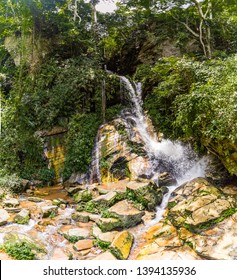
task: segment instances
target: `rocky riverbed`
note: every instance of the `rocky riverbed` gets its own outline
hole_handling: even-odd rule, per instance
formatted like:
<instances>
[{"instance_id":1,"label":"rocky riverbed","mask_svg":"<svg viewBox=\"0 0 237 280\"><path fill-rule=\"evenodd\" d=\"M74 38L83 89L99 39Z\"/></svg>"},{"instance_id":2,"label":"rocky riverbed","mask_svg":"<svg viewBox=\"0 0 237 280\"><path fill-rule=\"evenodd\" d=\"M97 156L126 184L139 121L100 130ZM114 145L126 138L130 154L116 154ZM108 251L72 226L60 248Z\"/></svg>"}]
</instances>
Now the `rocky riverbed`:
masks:
<instances>
[{"instance_id":1,"label":"rocky riverbed","mask_svg":"<svg viewBox=\"0 0 237 280\"><path fill-rule=\"evenodd\" d=\"M59 185L54 187L44 188L37 188L17 197L9 196L2 197L0 213L0 223L1 259L39 259L64 260L71 259L82 260L137 259L141 260L158 259L237 259L237 187L230 185L216 188L203 178L197 178L176 188L171 195L167 206L161 220L155 220L157 208L169 187L165 182L158 187L150 181L132 181L124 180L113 183L98 185L77 185L68 183L64 186ZM162 176L167 179L167 174Z\"/></svg>"}]
</instances>

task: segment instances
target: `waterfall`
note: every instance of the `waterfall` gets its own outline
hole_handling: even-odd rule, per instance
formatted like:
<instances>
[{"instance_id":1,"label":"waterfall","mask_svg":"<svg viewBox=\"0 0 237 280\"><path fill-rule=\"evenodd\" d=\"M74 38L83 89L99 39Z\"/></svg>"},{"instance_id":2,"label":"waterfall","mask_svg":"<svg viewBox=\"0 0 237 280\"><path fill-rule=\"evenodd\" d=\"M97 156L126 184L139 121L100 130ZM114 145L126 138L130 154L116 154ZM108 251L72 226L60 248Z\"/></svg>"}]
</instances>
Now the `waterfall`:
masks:
<instances>
[{"instance_id":1,"label":"waterfall","mask_svg":"<svg viewBox=\"0 0 237 280\"><path fill-rule=\"evenodd\" d=\"M119 76L123 98L127 101L128 107L121 112L120 117L126 125L126 129L130 140L135 136L134 133L138 135L142 143L143 149L148 162L146 170L143 174L146 178L154 180L158 183L158 178L159 174L166 172L170 173L175 178L179 184L197 177L201 177L205 176L205 170L207 163L207 159L199 159L198 157L192 149L190 145L185 145L178 141L172 141L168 139L159 140L154 130L148 117L144 113L143 108L142 91L142 87L141 83L130 82L125 76ZM100 164L101 142L99 130L96 139L93 151L89 178L90 182L96 182L101 183ZM113 73L105 69L105 70L110 74ZM100 128L103 128L103 124Z\"/></svg>"},{"instance_id":2,"label":"waterfall","mask_svg":"<svg viewBox=\"0 0 237 280\"><path fill-rule=\"evenodd\" d=\"M120 80L124 86L125 92L125 96L130 103L130 112L123 113L122 116L126 122L133 123L136 127L143 141L145 150L149 159L150 167L147 172L152 180L157 180L159 174L165 171L171 173L177 180L180 183L186 180L190 180L196 177L203 176L205 175L206 160L203 159L199 160L197 156L191 148L190 145L185 145L177 141L172 141L168 139L157 140L156 134L148 130L149 125L147 121L147 118L144 114L142 106L143 105L142 98L141 83L135 84L133 85L125 76L120 76Z\"/></svg>"}]
</instances>

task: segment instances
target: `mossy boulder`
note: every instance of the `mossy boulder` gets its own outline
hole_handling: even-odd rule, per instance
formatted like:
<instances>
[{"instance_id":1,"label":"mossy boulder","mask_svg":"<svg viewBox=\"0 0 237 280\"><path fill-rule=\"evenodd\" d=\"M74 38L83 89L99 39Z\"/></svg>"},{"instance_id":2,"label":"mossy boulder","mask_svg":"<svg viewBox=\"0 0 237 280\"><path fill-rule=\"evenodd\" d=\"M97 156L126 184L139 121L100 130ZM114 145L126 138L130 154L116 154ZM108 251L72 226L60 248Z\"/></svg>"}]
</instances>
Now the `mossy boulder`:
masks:
<instances>
[{"instance_id":1,"label":"mossy boulder","mask_svg":"<svg viewBox=\"0 0 237 280\"><path fill-rule=\"evenodd\" d=\"M14 218L14 222L20 224L27 224L29 222L30 218L30 211L26 209L22 209Z\"/></svg>"},{"instance_id":2,"label":"mossy boulder","mask_svg":"<svg viewBox=\"0 0 237 280\"><path fill-rule=\"evenodd\" d=\"M118 233L118 231L101 232L103 231L96 225L94 225L92 229L92 234L95 238L101 242L108 243L106 244L111 244L113 241L115 237Z\"/></svg>"},{"instance_id":3,"label":"mossy boulder","mask_svg":"<svg viewBox=\"0 0 237 280\"><path fill-rule=\"evenodd\" d=\"M92 200L91 200L84 205L81 201L80 205L79 206L78 204L77 211L82 210L82 209L92 213L99 213L104 210L115 204L116 202L120 200L124 197L123 194L120 193L115 191L111 191L106 194L102 195L101 195Z\"/></svg>"},{"instance_id":4,"label":"mossy boulder","mask_svg":"<svg viewBox=\"0 0 237 280\"><path fill-rule=\"evenodd\" d=\"M45 245L40 241L28 236L28 235L22 233L14 232L10 232L5 234L3 247L4 251L14 258L20 260L37 260L46 259L47 257L47 250Z\"/></svg>"},{"instance_id":5,"label":"mossy boulder","mask_svg":"<svg viewBox=\"0 0 237 280\"><path fill-rule=\"evenodd\" d=\"M131 233L127 231L122 231L124 232L118 233L118 234L113 241L110 247L110 251L116 258L121 260L125 260L128 258L130 251L131 250L134 238L132 234Z\"/></svg>"},{"instance_id":6,"label":"mossy boulder","mask_svg":"<svg viewBox=\"0 0 237 280\"><path fill-rule=\"evenodd\" d=\"M90 231L88 229L84 228L74 227L76 228L69 228L67 231L59 232L60 233L70 242L73 243L75 243L80 240L87 239L90 237Z\"/></svg>"},{"instance_id":7,"label":"mossy boulder","mask_svg":"<svg viewBox=\"0 0 237 280\"><path fill-rule=\"evenodd\" d=\"M20 205L20 203L18 199L14 198L11 198L3 200L3 207L16 207Z\"/></svg>"},{"instance_id":8,"label":"mossy boulder","mask_svg":"<svg viewBox=\"0 0 237 280\"><path fill-rule=\"evenodd\" d=\"M102 232L106 232L111 231L115 229L118 229L123 227L123 224L121 220L116 218L101 218L95 223L98 225Z\"/></svg>"},{"instance_id":9,"label":"mossy boulder","mask_svg":"<svg viewBox=\"0 0 237 280\"><path fill-rule=\"evenodd\" d=\"M140 211L136 208L133 205L133 204L126 200L122 200L114 205L110 208L108 210L108 215L109 215L114 218L119 220L120 221L120 225L119 228L127 228L132 227L142 222L142 218L145 214L145 212L144 211Z\"/></svg>"},{"instance_id":10,"label":"mossy boulder","mask_svg":"<svg viewBox=\"0 0 237 280\"><path fill-rule=\"evenodd\" d=\"M54 205L49 205L51 206L45 206L41 207L42 215L43 218L52 217L57 216L58 214L58 207Z\"/></svg>"},{"instance_id":11,"label":"mossy boulder","mask_svg":"<svg viewBox=\"0 0 237 280\"><path fill-rule=\"evenodd\" d=\"M115 204L120 198L121 194L120 194L115 191L111 191L106 194L98 196L97 198L93 199L93 203L95 204L97 208L102 209L108 208L109 207Z\"/></svg>"},{"instance_id":12,"label":"mossy boulder","mask_svg":"<svg viewBox=\"0 0 237 280\"><path fill-rule=\"evenodd\" d=\"M59 198L58 199L54 199L52 202L52 204L58 206L63 205L61 204L67 205L67 201L63 199Z\"/></svg>"},{"instance_id":13,"label":"mossy boulder","mask_svg":"<svg viewBox=\"0 0 237 280\"><path fill-rule=\"evenodd\" d=\"M209 183L209 182L202 178L197 178L187 183L176 189L172 196L172 198L169 202L169 212L168 216L172 223L178 227L183 226L194 232L198 232L213 226L215 224L234 214L237 210L236 205L236 200L233 196L225 194L219 189Z\"/></svg>"},{"instance_id":14,"label":"mossy boulder","mask_svg":"<svg viewBox=\"0 0 237 280\"><path fill-rule=\"evenodd\" d=\"M74 194L73 198L76 203L83 201L83 202L87 202L91 200L92 198L92 194L91 190L87 189L86 190L80 191L75 194Z\"/></svg>"},{"instance_id":15,"label":"mossy boulder","mask_svg":"<svg viewBox=\"0 0 237 280\"><path fill-rule=\"evenodd\" d=\"M161 203L163 196L162 189L158 188L156 184L152 182L141 182L133 181L127 184L126 197L136 203L140 203L145 209L150 210L154 210L158 204L159 205Z\"/></svg>"},{"instance_id":16,"label":"mossy boulder","mask_svg":"<svg viewBox=\"0 0 237 280\"><path fill-rule=\"evenodd\" d=\"M75 212L77 213L73 213L71 216L72 220L79 222L86 223L88 223L90 219L90 213L86 212L79 212L81 213Z\"/></svg>"},{"instance_id":17,"label":"mossy boulder","mask_svg":"<svg viewBox=\"0 0 237 280\"><path fill-rule=\"evenodd\" d=\"M45 201L41 198L37 197L28 197L28 200L32 202L39 203Z\"/></svg>"},{"instance_id":18,"label":"mossy boulder","mask_svg":"<svg viewBox=\"0 0 237 280\"><path fill-rule=\"evenodd\" d=\"M163 187L172 186L177 184L177 180L170 174L168 172L164 172L160 174L158 178L159 187Z\"/></svg>"}]
</instances>

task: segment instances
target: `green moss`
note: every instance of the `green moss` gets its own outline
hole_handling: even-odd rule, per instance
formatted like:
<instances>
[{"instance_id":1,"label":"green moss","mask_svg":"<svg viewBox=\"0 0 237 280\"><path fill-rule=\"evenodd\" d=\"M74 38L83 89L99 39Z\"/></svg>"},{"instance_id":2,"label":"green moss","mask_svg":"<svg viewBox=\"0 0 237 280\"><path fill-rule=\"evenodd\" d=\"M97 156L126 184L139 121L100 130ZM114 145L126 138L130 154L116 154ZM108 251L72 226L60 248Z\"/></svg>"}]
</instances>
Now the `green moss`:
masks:
<instances>
[{"instance_id":1,"label":"green moss","mask_svg":"<svg viewBox=\"0 0 237 280\"><path fill-rule=\"evenodd\" d=\"M52 219L57 216L57 213L55 211L51 211L49 215L49 218Z\"/></svg>"},{"instance_id":2,"label":"green moss","mask_svg":"<svg viewBox=\"0 0 237 280\"><path fill-rule=\"evenodd\" d=\"M85 202L81 202L79 203L78 203L76 207L76 211L80 212L85 210L86 208L86 203Z\"/></svg>"},{"instance_id":3,"label":"green moss","mask_svg":"<svg viewBox=\"0 0 237 280\"><path fill-rule=\"evenodd\" d=\"M130 147L131 153L134 153L138 155L139 156L146 156L146 153L144 149L144 145L136 142L131 141L127 141L128 146Z\"/></svg>"},{"instance_id":4,"label":"green moss","mask_svg":"<svg viewBox=\"0 0 237 280\"><path fill-rule=\"evenodd\" d=\"M71 236L67 234L63 234L63 235L69 242L74 243L78 242L80 240L84 239L84 238L76 236Z\"/></svg>"},{"instance_id":5,"label":"green moss","mask_svg":"<svg viewBox=\"0 0 237 280\"><path fill-rule=\"evenodd\" d=\"M170 209L177 205L177 202L175 201L171 201L173 202L169 202L168 201L167 208Z\"/></svg>"},{"instance_id":6,"label":"green moss","mask_svg":"<svg viewBox=\"0 0 237 280\"><path fill-rule=\"evenodd\" d=\"M29 217L21 218L23 217L17 217L13 220L18 224L28 224L30 219Z\"/></svg>"},{"instance_id":7,"label":"green moss","mask_svg":"<svg viewBox=\"0 0 237 280\"><path fill-rule=\"evenodd\" d=\"M99 213L98 209L96 208L96 204L92 201L90 201L85 204L85 208L84 209L88 212L95 214Z\"/></svg>"},{"instance_id":8,"label":"green moss","mask_svg":"<svg viewBox=\"0 0 237 280\"><path fill-rule=\"evenodd\" d=\"M5 243L2 248L7 254L15 259L20 260L32 260L36 259L36 254L39 253L44 253L46 252L42 249L41 249L35 245L30 243L26 240L24 240L17 242L13 243L9 242Z\"/></svg>"},{"instance_id":9,"label":"green moss","mask_svg":"<svg viewBox=\"0 0 237 280\"><path fill-rule=\"evenodd\" d=\"M124 260L124 258L121 252L118 248L114 247L112 247L111 246L110 251L118 260Z\"/></svg>"},{"instance_id":10,"label":"green moss","mask_svg":"<svg viewBox=\"0 0 237 280\"><path fill-rule=\"evenodd\" d=\"M106 251L109 247L111 243L112 242L109 242L103 241L98 238L95 238L97 239L93 242L94 246L96 246L100 248L104 251Z\"/></svg>"},{"instance_id":11,"label":"green moss","mask_svg":"<svg viewBox=\"0 0 237 280\"><path fill-rule=\"evenodd\" d=\"M190 232L197 233L208 229L223 221L227 218L231 216L235 213L237 212L237 208L231 208L224 210L220 215L220 217L206 221L207 222L200 223L196 225L189 224L185 223L185 219L183 216L182 219L177 218L177 216L176 215L168 214L168 218L174 226L179 227L177 228L183 227L190 231ZM186 216L190 215L189 210Z\"/></svg>"}]
</instances>

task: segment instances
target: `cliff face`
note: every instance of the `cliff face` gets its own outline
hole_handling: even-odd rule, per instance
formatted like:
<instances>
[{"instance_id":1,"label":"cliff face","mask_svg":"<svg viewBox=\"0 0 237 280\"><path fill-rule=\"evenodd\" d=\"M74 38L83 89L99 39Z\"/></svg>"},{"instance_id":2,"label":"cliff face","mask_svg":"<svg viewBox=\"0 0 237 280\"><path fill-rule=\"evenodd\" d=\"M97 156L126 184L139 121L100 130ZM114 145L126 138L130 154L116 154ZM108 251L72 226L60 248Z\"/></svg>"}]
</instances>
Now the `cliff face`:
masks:
<instances>
[{"instance_id":1,"label":"cliff face","mask_svg":"<svg viewBox=\"0 0 237 280\"><path fill-rule=\"evenodd\" d=\"M52 40L48 39L38 38L34 38L33 34L28 34L23 36L10 36L5 38L4 45L6 49L9 53L14 61L15 65L18 66L22 63L23 63L29 66L30 66L32 70L49 52L52 44Z\"/></svg>"}]
</instances>

